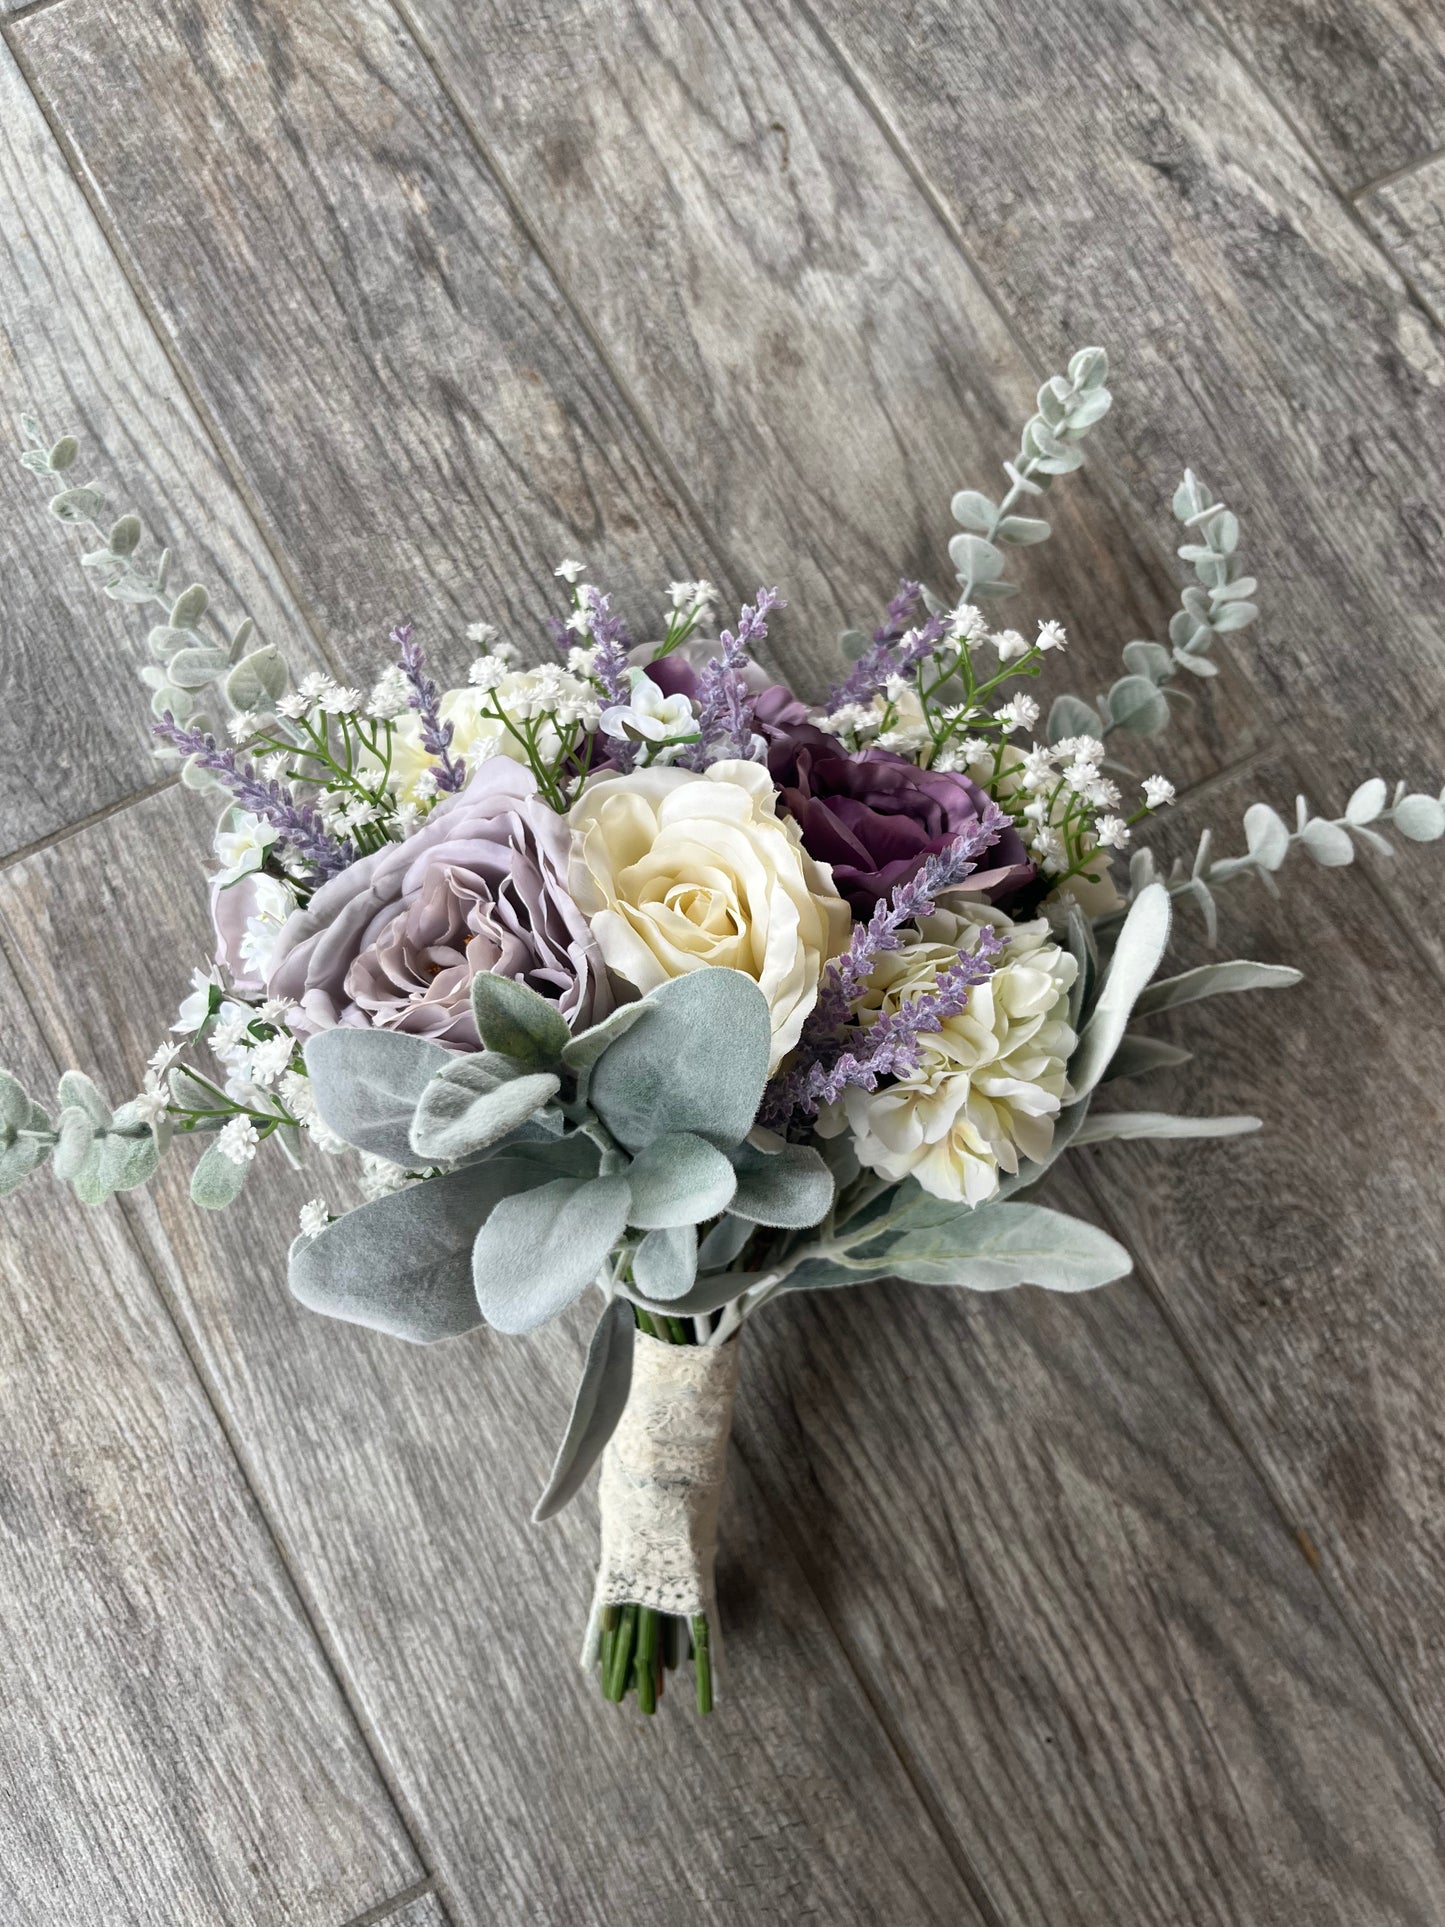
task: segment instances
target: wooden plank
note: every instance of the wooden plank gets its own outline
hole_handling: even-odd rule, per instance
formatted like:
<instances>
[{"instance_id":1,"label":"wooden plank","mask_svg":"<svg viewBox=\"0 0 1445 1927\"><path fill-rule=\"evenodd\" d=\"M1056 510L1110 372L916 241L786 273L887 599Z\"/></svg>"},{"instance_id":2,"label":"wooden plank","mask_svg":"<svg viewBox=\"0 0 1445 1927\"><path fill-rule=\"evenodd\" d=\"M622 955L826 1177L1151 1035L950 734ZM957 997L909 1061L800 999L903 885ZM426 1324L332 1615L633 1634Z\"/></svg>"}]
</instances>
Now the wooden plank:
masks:
<instances>
[{"instance_id":1,"label":"wooden plank","mask_svg":"<svg viewBox=\"0 0 1445 1927\"><path fill-rule=\"evenodd\" d=\"M1445 143L1445 12L1434 0L1251 0L1215 0L1212 11L1242 61L1259 77L1341 188L1350 191L1408 165Z\"/></svg>"},{"instance_id":2,"label":"wooden plank","mask_svg":"<svg viewBox=\"0 0 1445 1927\"><path fill-rule=\"evenodd\" d=\"M665 447L686 452L685 474L706 518L745 581L778 579L795 603L784 660L801 687L824 688L837 670L832 631L844 623L870 625L901 570L952 587L950 497L963 484L996 490L1040 378L878 128L794 9L641 0L586 8L576 31L555 32L556 9L541 0L507 0L482 10L411 0L407 10L477 135L540 234L550 260ZM1078 673L1088 684L1116 673L1120 644L1166 621L1157 556L1146 561L1088 470L1050 494L1054 542L1019 557L1026 594L1009 611L1020 623L1054 613L1070 625ZM1097 435L1105 450L1117 431L1110 422ZM1167 516L1165 477L1156 511Z\"/></svg>"},{"instance_id":3,"label":"wooden plank","mask_svg":"<svg viewBox=\"0 0 1445 1927\"><path fill-rule=\"evenodd\" d=\"M5 424L0 456L0 513L6 532L5 647L0 653L0 857L136 793L161 775L146 742L147 694L134 673L145 660L146 616L106 601L78 568L78 540L46 513L47 490L19 464L18 412L33 412L49 434L77 433L86 445L73 479L93 479L120 512L133 506L175 551L179 586L198 578L211 586L221 606L250 612L268 640L282 642L300 663L314 663L304 625L72 175L8 48L0 43L0 410ZM38 780L31 749L39 735L52 743L52 765L64 743L65 780Z\"/></svg>"},{"instance_id":4,"label":"wooden plank","mask_svg":"<svg viewBox=\"0 0 1445 1927\"><path fill-rule=\"evenodd\" d=\"M1181 1357L1155 1305L1135 1282L1068 1299L1028 1290L988 1296L891 1286L784 1301L748 1339L739 1416L740 1449L806 1560L810 1578L878 1700L895 1718L919 1780L958 1834L1002 1921L1080 1927L1147 1921L1311 1927L1425 1927L1445 1905L1437 1820L1440 1794L1290 1536ZM1161 1181L1153 1164L1136 1172L1134 1222ZM1076 1184L1054 1187L1053 1202L1092 1216L1086 1196ZM1178 1220L1159 1210L1158 1242L1181 1235Z\"/></svg>"},{"instance_id":5,"label":"wooden plank","mask_svg":"<svg viewBox=\"0 0 1445 1927\"><path fill-rule=\"evenodd\" d=\"M1387 245L1403 271L1441 325L1445 327L1445 156L1438 156L1423 166L1381 185L1360 200L1360 209Z\"/></svg>"},{"instance_id":6,"label":"wooden plank","mask_svg":"<svg viewBox=\"0 0 1445 1927\"><path fill-rule=\"evenodd\" d=\"M608 1708L575 1664L596 1555L596 1513L589 1501L541 1533L526 1523L565 1417L583 1350L578 1322L521 1344L487 1338L417 1349L304 1313L284 1292L285 1255L300 1200L337 1184L332 1165L317 1172L260 1171L224 1220L192 1209L179 1168L130 1208L142 1240L181 1305L189 1336L245 1453L250 1475L382 1750L454 1911L455 1924L543 1919L736 1924L820 1916L843 1926L880 1919L977 1922L968 1891L916 1798L779 1532L739 1466L725 1526L724 1612L732 1633L725 1703L705 1724L670 1698L654 1723ZM173 790L15 866L0 880L0 914L61 1052L121 1084L170 1017L178 960L201 954L205 916L199 892L175 890L204 847L207 813ZM147 960L123 979L101 965L114 954ZM118 888L121 848L148 853Z\"/></svg>"},{"instance_id":7,"label":"wooden plank","mask_svg":"<svg viewBox=\"0 0 1445 1927\"><path fill-rule=\"evenodd\" d=\"M1419 426L1436 418L1445 384L1445 351L1384 255L1323 179L1266 94L1222 47L1199 9L1150 0L1045 0L1022 39L999 12L926 0L906 11L816 0L838 54L937 192L963 244L1041 353L1053 359L1082 334L1107 342L1118 361L1117 393L1131 431L1110 472L1137 531L1157 528L1160 483L1190 462L1240 515L1268 621L1234 652L1275 729L1308 730L1321 747L1320 784L1339 800L1362 763L1438 786L1442 710L1438 610L1445 595L1445 563L1435 506L1445 489L1445 450ZM1445 909L1414 869L1384 883L1441 964L1445 964Z\"/></svg>"},{"instance_id":8,"label":"wooden plank","mask_svg":"<svg viewBox=\"0 0 1445 1927\"><path fill-rule=\"evenodd\" d=\"M4 1202L0 1228L0 1590L5 1606L0 1656L0 1781L6 1789L0 1832L0 1916L37 1927L213 1927L220 1920L242 1927L337 1927L418 1878L417 1860L310 1629L187 1355L118 1212L86 1212L44 1179ZM7 1060L34 1090L49 1092L55 1076L7 964L0 963L0 1018Z\"/></svg>"},{"instance_id":9,"label":"wooden plank","mask_svg":"<svg viewBox=\"0 0 1445 1927\"><path fill-rule=\"evenodd\" d=\"M570 552L646 610L660 606L662 585L678 575L717 574L717 565L633 425L586 337L564 305L412 43L382 0L338 9L318 0L250 9L244 24L219 0L135 10L106 0L82 0L18 22L12 39L78 152L82 167L198 390L206 397L296 579L345 659L369 670L393 621L410 613L441 668L455 672L475 653L461 630L478 617L499 623L531 652L543 652L542 615L559 605L553 564Z\"/></svg>"},{"instance_id":10,"label":"wooden plank","mask_svg":"<svg viewBox=\"0 0 1445 1927\"><path fill-rule=\"evenodd\" d=\"M1439 1763L1445 1761L1445 1702L1438 1656L1445 1633L1445 1511L1437 1502L1445 1423L1438 1391L1445 1360L1438 1287L1445 1236L1441 1091L1445 1080L1438 988L1418 969L1394 919L1373 911L1362 878L1343 871L1311 872L1283 882L1282 904L1236 885L1220 939L1225 953L1291 961L1307 969L1308 983L1287 997L1231 997L1158 1020L1158 1032L1199 1051L1168 1095L1168 1109L1258 1112L1269 1136L1160 1157L1137 1145L1088 1152L1091 1185L1106 1209L1132 1227L1132 1245L1160 1287L1187 1343L1342 1597ZM1288 768L1274 768L1211 799L1210 816L1290 784ZM1423 851L1416 866L1440 884L1439 851ZM1182 959L1196 962L1203 949L1191 932Z\"/></svg>"}]
</instances>

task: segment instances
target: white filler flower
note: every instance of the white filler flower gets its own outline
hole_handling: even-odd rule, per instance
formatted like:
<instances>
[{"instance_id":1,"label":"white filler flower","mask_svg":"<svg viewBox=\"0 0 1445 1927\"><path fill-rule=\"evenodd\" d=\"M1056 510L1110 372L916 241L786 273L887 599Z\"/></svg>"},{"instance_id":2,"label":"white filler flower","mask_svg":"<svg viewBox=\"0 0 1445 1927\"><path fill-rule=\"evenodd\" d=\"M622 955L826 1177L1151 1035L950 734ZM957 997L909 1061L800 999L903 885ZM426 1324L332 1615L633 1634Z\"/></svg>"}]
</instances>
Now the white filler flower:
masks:
<instances>
[{"instance_id":1,"label":"white filler flower","mask_svg":"<svg viewBox=\"0 0 1445 1927\"><path fill-rule=\"evenodd\" d=\"M1050 1151L1056 1118L1069 1093L1066 1066L1077 1039L1067 1019L1068 995L1078 970L1074 958L1052 941L1046 919L1014 926L1003 913L972 905L966 914L941 911L919 922L920 942L880 957L861 1013L865 1019L928 991L961 950L972 951L985 921L1007 936L991 979L971 991L965 1010L922 1038L921 1060L915 1073L873 1093L854 1087L819 1121L822 1134L835 1135L847 1122L860 1163L894 1182L912 1176L932 1195L974 1207L995 1195L1002 1172L1016 1172L1021 1157L1041 1162Z\"/></svg>"}]
</instances>

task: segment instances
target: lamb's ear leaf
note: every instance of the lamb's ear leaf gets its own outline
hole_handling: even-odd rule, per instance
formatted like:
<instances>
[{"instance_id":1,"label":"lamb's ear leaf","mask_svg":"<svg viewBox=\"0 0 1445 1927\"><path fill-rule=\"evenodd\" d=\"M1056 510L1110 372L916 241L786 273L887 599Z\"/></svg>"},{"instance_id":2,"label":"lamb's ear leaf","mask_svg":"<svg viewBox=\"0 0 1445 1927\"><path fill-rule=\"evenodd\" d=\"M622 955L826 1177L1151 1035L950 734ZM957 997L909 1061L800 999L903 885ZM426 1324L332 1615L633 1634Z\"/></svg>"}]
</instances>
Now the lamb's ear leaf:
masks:
<instances>
[{"instance_id":1,"label":"lamb's ear leaf","mask_svg":"<svg viewBox=\"0 0 1445 1927\"><path fill-rule=\"evenodd\" d=\"M705 967L663 983L642 1000L640 1017L598 1059L591 1073L589 1100L616 1140L635 1152L663 1135L690 1131L725 1149L742 1141L754 1121L768 1071L772 1029L766 1001L754 980L732 969Z\"/></svg>"},{"instance_id":2,"label":"lamb's ear leaf","mask_svg":"<svg viewBox=\"0 0 1445 1927\"><path fill-rule=\"evenodd\" d=\"M1142 1016L1202 1000L1212 996L1254 989L1286 989L1302 981L1303 973L1292 967L1237 959L1202 966L1175 977L1161 980L1151 985L1138 999L1137 1012Z\"/></svg>"},{"instance_id":3,"label":"lamb's ear leaf","mask_svg":"<svg viewBox=\"0 0 1445 1927\"><path fill-rule=\"evenodd\" d=\"M1246 1115L1190 1116L1149 1112L1094 1113L1081 1127L1073 1140L1078 1146L1121 1140L1181 1138L1225 1138L1258 1132L1262 1127L1262 1119Z\"/></svg>"},{"instance_id":4,"label":"lamb's ear leaf","mask_svg":"<svg viewBox=\"0 0 1445 1927\"><path fill-rule=\"evenodd\" d=\"M410 1186L355 1209L330 1224L315 1239L297 1239L290 1249L289 1281L292 1295L310 1309L420 1344L464 1333L482 1322L471 1279L471 1249L479 1226L496 1202L496 1174L483 1178L488 1167L480 1165Z\"/></svg>"},{"instance_id":5,"label":"lamb's ear leaf","mask_svg":"<svg viewBox=\"0 0 1445 1927\"><path fill-rule=\"evenodd\" d=\"M1159 1039L1138 1035L1125 1035L1104 1074L1103 1081L1144 1076L1158 1070L1176 1068L1192 1060L1192 1053Z\"/></svg>"},{"instance_id":6,"label":"lamb's ear leaf","mask_svg":"<svg viewBox=\"0 0 1445 1927\"><path fill-rule=\"evenodd\" d=\"M1062 1292L1094 1288L1128 1274L1133 1263L1126 1249L1090 1223L1035 1204L994 1202L971 1210L963 1206L924 1229L910 1230L845 1256L844 1268L861 1268L873 1276L895 1276L920 1283L987 1291L1028 1284Z\"/></svg>"},{"instance_id":7,"label":"lamb's ear leaf","mask_svg":"<svg viewBox=\"0 0 1445 1927\"><path fill-rule=\"evenodd\" d=\"M488 1053L457 1058L430 1081L420 1097L409 1130L411 1151L425 1164L443 1162L477 1154L517 1129L557 1095L561 1084L552 1073L532 1073L501 1079Z\"/></svg>"},{"instance_id":8,"label":"lamb's ear leaf","mask_svg":"<svg viewBox=\"0 0 1445 1927\"><path fill-rule=\"evenodd\" d=\"M630 1224L644 1230L658 1230L685 1225L690 1227L714 1217L728 1206L738 1182L729 1158L701 1137L689 1132L680 1132L657 1138L637 1153L626 1173L631 1190Z\"/></svg>"},{"instance_id":9,"label":"lamb's ear leaf","mask_svg":"<svg viewBox=\"0 0 1445 1927\"><path fill-rule=\"evenodd\" d=\"M203 1153L192 1172L190 1194L192 1202L205 1209L223 1209L233 1202L242 1190L250 1170L249 1161L237 1162L231 1158L214 1142ZM77 1191L81 1180L77 1179Z\"/></svg>"},{"instance_id":10,"label":"lamb's ear leaf","mask_svg":"<svg viewBox=\"0 0 1445 1927\"><path fill-rule=\"evenodd\" d=\"M644 1006L640 1001L616 1007L609 1015L587 1030L572 1036L562 1052L562 1063L576 1075L578 1100L586 1102L592 1068L605 1051L643 1015Z\"/></svg>"},{"instance_id":11,"label":"lamb's ear leaf","mask_svg":"<svg viewBox=\"0 0 1445 1927\"><path fill-rule=\"evenodd\" d=\"M738 1256L754 1230L753 1222L729 1214L724 1215L706 1234L700 1244L698 1255L699 1267L706 1270L717 1270L729 1264Z\"/></svg>"},{"instance_id":12,"label":"lamb's ear leaf","mask_svg":"<svg viewBox=\"0 0 1445 1927\"><path fill-rule=\"evenodd\" d=\"M479 972L471 981L471 1003L479 1035L489 1050L506 1054L533 1068L548 1068L558 1063L572 1036L557 1005L518 981L489 972Z\"/></svg>"},{"instance_id":13,"label":"lamb's ear leaf","mask_svg":"<svg viewBox=\"0 0 1445 1927\"><path fill-rule=\"evenodd\" d=\"M713 1312L751 1288L764 1282L770 1274L762 1272L743 1272L715 1271L699 1277L690 1289L676 1298L659 1301L651 1300L639 1289L634 1292L635 1299L647 1309L675 1316L695 1315Z\"/></svg>"},{"instance_id":14,"label":"lamb's ear leaf","mask_svg":"<svg viewBox=\"0 0 1445 1927\"><path fill-rule=\"evenodd\" d=\"M409 1134L413 1114L431 1079L456 1061L455 1054L424 1038L396 1031L339 1025L311 1036L303 1050L320 1119L349 1145L409 1169L416 1165Z\"/></svg>"},{"instance_id":15,"label":"lamb's ear leaf","mask_svg":"<svg viewBox=\"0 0 1445 1927\"><path fill-rule=\"evenodd\" d=\"M1069 1078L1076 1097L1086 1096L1098 1083L1122 1039L1132 1010L1159 965L1168 939L1171 912L1168 894L1163 884L1150 883L1135 898L1122 925L1102 985L1069 1065Z\"/></svg>"},{"instance_id":16,"label":"lamb's ear leaf","mask_svg":"<svg viewBox=\"0 0 1445 1927\"><path fill-rule=\"evenodd\" d=\"M631 1382L635 1322L632 1304L618 1297L606 1305L593 1332L569 1421L547 1484L534 1509L531 1519L540 1525L562 1510L577 1493L617 1426L627 1402Z\"/></svg>"},{"instance_id":17,"label":"lamb's ear leaf","mask_svg":"<svg viewBox=\"0 0 1445 1927\"><path fill-rule=\"evenodd\" d=\"M633 1278L638 1292L650 1300L666 1302L676 1300L692 1289L697 1273L698 1243L695 1224L689 1223L651 1231L643 1239L633 1257Z\"/></svg>"},{"instance_id":18,"label":"lamb's ear leaf","mask_svg":"<svg viewBox=\"0 0 1445 1927\"><path fill-rule=\"evenodd\" d=\"M818 1151L810 1146L789 1144L770 1154L745 1143L729 1153L738 1173L737 1189L729 1208L735 1216L765 1226L781 1228L804 1228L818 1223L826 1214L834 1199L834 1180L828 1165Z\"/></svg>"},{"instance_id":19,"label":"lamb's ear leaf","mask_svg":"<svg viewBox=\"0 0 1445 1927\"><path fill-rule=\"evenodd\" d=\"M43 1161L51 1147L41 1139L16 1137L10 1144L0 1146L0 1196L5 1196L19 1187L24 1181Z\"/></svg>"},{"instance_id":20,"label":"lamb's ear leaf","mask_svg":"<svg viewBox=\"0 0 1445 1927\"><path fill-rule=\"evenodd\" d=\"M594 1280L626 1226L631 1188L621 1175L582 1180L560 1177L533 1190L503 1198L477 1233L471 1258L475 1297L488 1324L508 1334L530 1331L562 1312Z\"/></svg>"}]
</instances>

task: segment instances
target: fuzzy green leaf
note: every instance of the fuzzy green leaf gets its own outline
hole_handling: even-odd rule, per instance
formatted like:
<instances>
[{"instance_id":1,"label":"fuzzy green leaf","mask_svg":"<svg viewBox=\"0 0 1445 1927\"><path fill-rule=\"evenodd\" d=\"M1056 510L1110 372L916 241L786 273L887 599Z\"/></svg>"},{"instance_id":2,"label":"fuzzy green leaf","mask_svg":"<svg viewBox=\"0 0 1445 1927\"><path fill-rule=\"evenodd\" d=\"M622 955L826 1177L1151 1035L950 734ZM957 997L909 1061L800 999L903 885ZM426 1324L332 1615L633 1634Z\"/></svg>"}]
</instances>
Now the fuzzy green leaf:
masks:
<instances>
[{"instance_id":1,"label":"fuzzy green leaf","mask_svg":"<svg viewBox=\"0 0 1445 1927\"><path fill-rule=\"evenodd\" d=\"M617 1297L606 1305L594 1330L568 1424L547 1484L533 1511L532 1522L541 1524L561 1511L578 1491L615 1430L625 1408L630 1390L634 1349L635 1319L630 1301Z\"/></svg>"},{"instance_id":2,"label":"fuzzy green leaf","mask_svg":"<svg viewBox=\"0 0 1445 1927\"><path fill-rule=\"evenodd\" d=\"M539 1069L557 1065L570 1041L570 1033L557 1005L520 982L489 972L482 972L472 979L471 1000L478 1031L486 1047Z\"/></svg>"},{"instance_id":3,"label":"fuzzy green leaf","mask_svg":"<svg viewBox=\"0 0 1445 1927\"><path fill-rule=\"evenodd\" d=\"M424 1165L470 1156L493 1145L519 1127L556 1096L560 1088L558 1077L549 1073L506 1075L498 1070L496 1054L487 1052L453 1059L424 1089L412 1119L409 1133L411 1150Z\"/></svg>"},{"instance_id":4,"label":"fuzzy green leaf","mask_svg":"<svg viewBox=\"0 0 1445 1927\"><path fill-rule=\"evenodd\" d=\"M834 1199L834 1178L825 1160L813 1146L787 1144L772 1154L745 1143L730 1154L738 1173L737 1189L729 1208L735 1217L757 1224L781 1228L805 1228L818 1223L826 1214Z\"/></svg>"},{"instance_id":5,"label":"fuzzy green leaf","mask_svg":"<svg viewBox=\"0 0 1445 1927\"><path fill-rule=\"evenodd\" d=\"M425 1039L402 1032L339 1026L313 1035L303 1050L321 1120L347 1143L410 1169L416 1163L409 1136L412 1117L432 1077L456 1063L454 1054Z\"/></svg>"},{"instance_id":6,"label":"fuzzy green leaf","mask_svg":"<svg viewBox=\"0 0 1445 1927\"><path fill-rule=\"evenodd\" d=\"M695 1224L687 1224L650 1231L641 1242L633 1258L633 1277L637 1290L649 1300L667 1302L676 1300L692 1289L697 1273L698 1245Z\"/></svg>"},{"instance_id":7,"label":"fuzzy green leaf","mask_svg":"<svg viewBox=\"0 0 1445 1927\"><path fill-rule=\"evenodd\" d=\"M228 1207L239 1195L251 1170L251 1161L235 1162L214 1142L203 1153L192 1173L190 1192L192 1202L202 1208L214 1210Z\"/></svg>"},{"instance_id":8,"label":"fuzzy green leaf","mask_svg":"<svg viewBox=\"0 0 1445 1927\"><path fill-rule=\"evenodd\" d=\"M649 1230L696 1224L716 1216L728 1206L738 1182L728 1157L702 1138L688 1131L660 1137L639 1151L626 1172L632 1196L628 1222L638 1228Z\"/></svg>"},{"instance_id":9,"label":"fuzzy green leaf","mask_svg":"<svg viewBox=\"0 0 1445 1927\"><path fill-rule=\"evenodd\" d=\"M672 1132L693 1132L724 1149L743 1140L752 1124L767 1076L772 1033L766 1000L752 979L730 969L706 967L663 983L643 1000L641 1017L596 1061L588 1094L595 1110L619 1142L634 1152Z\"/></svg>"},{"instance_id":10,"label":"fuzzy green leaf","mask_svg":"<svg viewBox=\"0 0 1445 1927\"><path fill-rule=\"evenodd\" d=\"M1285 989L1302 981L1302 973L1293 967L1261 963L1239 959L1202 966L1180 975L1153 983L1138 999L1137 1013L1143 1016L1193 1003L1213 996L1255 989Z\"/></svg>"},{"instance_id":11,"label":"fuzzy green leaf","mask_svg":"<svg viewBox=\"0 0 1445 1927\"><path fill-rule=\"evenodd\" d=\"M1171 917L1168 893L1162 884L1150 883L1135 898L1121 928L1100 991L1069 1066L1069 1077L1077 1098L1085 1095L1097 1085L1124 1035L1132 1009L1159 966L1168 938Z\"/></svg>"},{"instance_id":12,"label":"fuzzy green leaf","mask_svg":"<svg viewBox=\"0 0 1445 1927\"><path fill-rule=\"evenodd\" d=\"M482 1314L496 1330L514 1334L531 1330L561 1313L593 1282L625 1228L630 1197L626 1179L611 1175L587 1181L565 1178L554 1180L531 1191L503 1198L477 1233L472 1256L473 1285Z\"/></svg>"}]
</instances>

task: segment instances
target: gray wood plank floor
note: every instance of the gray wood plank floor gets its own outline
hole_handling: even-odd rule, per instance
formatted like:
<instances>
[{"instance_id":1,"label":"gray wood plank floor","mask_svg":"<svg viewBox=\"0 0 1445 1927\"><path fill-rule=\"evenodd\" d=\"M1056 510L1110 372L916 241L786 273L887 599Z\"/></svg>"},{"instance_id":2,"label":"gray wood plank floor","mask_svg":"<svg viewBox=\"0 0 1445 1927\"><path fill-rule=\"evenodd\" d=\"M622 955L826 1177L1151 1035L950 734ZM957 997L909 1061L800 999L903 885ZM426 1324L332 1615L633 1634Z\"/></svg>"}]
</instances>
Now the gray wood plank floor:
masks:
<instances>
[{"instance_id":1,"label":"gray wood plank floor","mask_svg":"<svg viewBox=\"0 0 1445 1927\"><path fill-rule=\"evenodd\" d=\"M540 1535L525 1524L578 1363L578 1331L416 1350L306 1316L284 1294L284 1245L307 1180L272 1176L222 1221L192 1212L177 1175L96 1215L42 1189L0 1215L0 1778L0 1919L242 1927L747 1927L817 1918L835 1927L1436 1927L1445 1916L1445 1406L1441 858L1419 851L1407 868L1303 877L1282 908L1242 895L1226 932L1242 953L1305 962L1313 984L1288 1000L1188 1013L1178 1108L1260 1110L1267 1136L1174 1152L1107 1146L1078 1158L1059 1195L1128 1238L1137 1278L1083 1302L886 1289L788 1305L749 1339L722 1569L732 1691L713 1722L616 1717L572 1668L596 1523L587 1503ZM1043 0L1024 17L965 0L884 9L843 0L395 0L0 0L0 401L88 436L89 473L294 656L365 676L393 619L414 614L443 669L463 663L470 619L531 633L557 556L575 551L639 613L673 575L708 573L735 596L775 579L794 602L773 657L804 686L822 680L838 625L868 619L901 568L944 578L951 489L991 483L1040 375L1086 336L1111 347L1119 405L1026 574L1028 608L1066 620L1084 688L1167 611L1175 579L1166 498L1187 459L1239 510L1266 612L1167 755L1199 787L1168 834L1305 785L1334 801L1367 761L1422 776L1442 763L1445 15L1415 0ZM206 925L195 870L209 825L144 755L139 627L91 593L30 481L0 449L0 1053L24 1073L78 1061L122 1091L163 1030Z\"/></svg>"}]
</instances>

